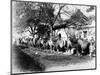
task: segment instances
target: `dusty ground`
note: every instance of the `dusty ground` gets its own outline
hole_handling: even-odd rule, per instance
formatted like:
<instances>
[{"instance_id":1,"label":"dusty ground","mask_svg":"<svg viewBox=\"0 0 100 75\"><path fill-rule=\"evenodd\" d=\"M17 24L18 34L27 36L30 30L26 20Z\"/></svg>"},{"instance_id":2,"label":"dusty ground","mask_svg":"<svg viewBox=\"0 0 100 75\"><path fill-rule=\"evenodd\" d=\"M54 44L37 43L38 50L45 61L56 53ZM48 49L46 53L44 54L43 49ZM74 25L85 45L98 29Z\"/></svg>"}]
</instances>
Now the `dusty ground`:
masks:
<instances>
[{"instance_id":1,"label":"dusty ground","mask_svg":"<svg viewBox=\"0 0 100 75\"><path fill-rule=\"evenodd\" d=\"M30 52L24 51L28 53L24 53L24 52L19 49L21 48L14 48L12 51L12 72L15 73L19 73L34 72L40 72L49 71L53 71L68 70L83 69L89 69L93 68L91 69L95 68L95 57L91 58L88 56L84 56L80 57L82 56L78 56L70 55L71 56L67 55L45 55L45 54L41 56L39 55L39 51L38 53L34 53L34 51L32 50L28 51Z\"/></svg>"},{"instance_id":2,"label":"dusty ground","mask_svg":"<svg viewBox=\"0 0 100 75\"><path fill-rule=\"evenodd\" d=\"M46 67L45 71L54 71L65 70L69 70L82 69L89 69L93 68L91 69L95 68L95 58L91 58L87 56L81 57L75 56L71 55L73 56L56 56L58 57L54 56L50 57L51 56L42 58L42 60L40 61L42 64L43 62Z\"/></svg>"}]
</instances>

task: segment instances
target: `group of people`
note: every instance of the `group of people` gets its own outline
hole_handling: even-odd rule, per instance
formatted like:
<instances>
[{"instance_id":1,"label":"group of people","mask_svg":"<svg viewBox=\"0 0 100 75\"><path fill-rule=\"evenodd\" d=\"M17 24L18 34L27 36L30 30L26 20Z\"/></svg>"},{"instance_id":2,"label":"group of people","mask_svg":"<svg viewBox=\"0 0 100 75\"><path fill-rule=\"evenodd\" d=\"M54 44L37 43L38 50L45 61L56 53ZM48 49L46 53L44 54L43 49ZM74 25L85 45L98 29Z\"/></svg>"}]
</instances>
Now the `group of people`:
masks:
<instances>
[{"instance_id":1,"label":"group of people","mask_svg":"<svg viewBox=\"0 0 100 75\"><path fill-rule=\"evenodd\" d=\"M34 39L30 38L20 38L19 40L19 44L24 46L25 47L33 46L34 47L44 49L55 51L65 53L63 52L67 52L70 51L70 53L72 49L73 51L73 55L78 54L79 55L83 55L81 56L86 55L88 55L94 52L95 54L95 42L91 42L87 40L85 40L81 38L77 38L73 37L75 38L70 37L66 40L63 40L61 34L59 34L57 39L55 40L54 40L51 38L50 38L47 40L41 39L43 38L37 38L39 39L35 38Z\"/></svg>"}]
</instances>

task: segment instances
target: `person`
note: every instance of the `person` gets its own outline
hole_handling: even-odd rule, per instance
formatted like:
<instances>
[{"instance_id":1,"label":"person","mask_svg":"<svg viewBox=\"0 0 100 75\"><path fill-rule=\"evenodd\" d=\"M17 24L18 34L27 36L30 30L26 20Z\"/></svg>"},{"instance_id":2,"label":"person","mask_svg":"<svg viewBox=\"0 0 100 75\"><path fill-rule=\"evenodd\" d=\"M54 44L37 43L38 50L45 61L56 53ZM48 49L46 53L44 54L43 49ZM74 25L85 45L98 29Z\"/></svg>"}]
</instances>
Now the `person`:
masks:
<instances>
[{"instance_id":1,"label":"person","mask_svg":"<svg viewBox=\"0 0 100 75\"><path fill-rule=\"evenodd\" d=\"M62 38L61 39L61 34L59 34L58 37L59 37L56 44L58 50L64 52L65 52L64 42Z\"/></svg>"}]
</instances>

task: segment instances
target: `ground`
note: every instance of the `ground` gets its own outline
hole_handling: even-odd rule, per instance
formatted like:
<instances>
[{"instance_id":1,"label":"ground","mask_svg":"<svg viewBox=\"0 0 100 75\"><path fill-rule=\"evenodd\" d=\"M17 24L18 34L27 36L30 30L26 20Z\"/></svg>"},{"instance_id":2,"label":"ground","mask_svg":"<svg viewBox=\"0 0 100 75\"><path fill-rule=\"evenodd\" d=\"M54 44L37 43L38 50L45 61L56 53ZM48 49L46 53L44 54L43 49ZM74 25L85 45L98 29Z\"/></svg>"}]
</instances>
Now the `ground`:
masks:
<instances>
[{"instance_id":1,"label":"ground","mask_svg":"<svg viewBox=\"0 0 100 75\"><path fill-rule=\"evenodd\" d=\"M69 70L85 69L94 69L95 67L95 57L90 58L89 56L79 56L71 55L53 54L50 55L44 52L39 52L39 49L36 53L36 50L35 48L32 48L22 49L19 47L14 47L12 50L12 72L15 73L19 73L38 72L53 71ZM35 49L34 51L33 49L34 49Z\"/></svg>"}]
</instances>

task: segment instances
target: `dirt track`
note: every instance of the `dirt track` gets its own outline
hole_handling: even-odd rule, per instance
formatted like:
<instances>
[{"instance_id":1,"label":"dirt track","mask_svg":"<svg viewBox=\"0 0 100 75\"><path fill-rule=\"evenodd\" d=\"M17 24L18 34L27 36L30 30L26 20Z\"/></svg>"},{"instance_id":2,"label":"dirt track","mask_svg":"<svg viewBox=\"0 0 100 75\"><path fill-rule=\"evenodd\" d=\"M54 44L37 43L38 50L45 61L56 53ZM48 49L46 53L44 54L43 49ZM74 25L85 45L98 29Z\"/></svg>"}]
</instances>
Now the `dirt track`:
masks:
<instances>
[{"instance_id":1,"label":"dirt track","mask_svg":"<svg viewBox=\"0 0 100 75\"><path fill-rule=\"evenodd\" d=\"M19 50L21 49L16 48L18 49L14 49L17 51L13 51L13 56L12 63L13 73L18 73L33 72L37 72L52 71L67 70L83 69L88 69L93 68L91 69L95 68L95 57L93 58L88 57L90 56L85 56L83 57L82 55L82 57L70 55L71 56L63 55L53 55L49 56L51 55L41 56L39 55L31 52L30 54L30 52L27 54L22 51ZM30 56L31 55L33 56Z\"/></svg>"}]
</instances>

